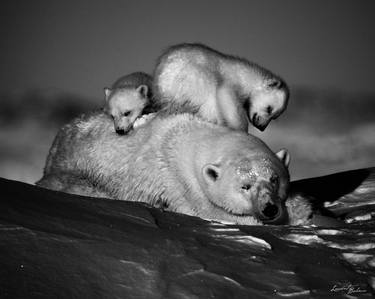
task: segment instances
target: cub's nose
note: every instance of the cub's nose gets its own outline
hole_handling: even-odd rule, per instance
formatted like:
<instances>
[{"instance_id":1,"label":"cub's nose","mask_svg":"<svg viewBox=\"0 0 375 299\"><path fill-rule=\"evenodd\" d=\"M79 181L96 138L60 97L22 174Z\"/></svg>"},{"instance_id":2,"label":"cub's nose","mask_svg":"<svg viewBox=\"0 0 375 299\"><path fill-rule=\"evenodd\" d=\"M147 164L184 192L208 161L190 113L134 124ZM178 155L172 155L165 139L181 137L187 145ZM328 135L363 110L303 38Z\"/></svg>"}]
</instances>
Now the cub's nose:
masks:
<instances>
[{"instance_id":1,"label":"cub's nose","mask_svg":"<svg viewBox=\"0 0 375 299\"><path fill-rule=\"evenodd\" d=\"M255 112L251 120L251 121L254 126L261 131L264 131L268 124L268 122L266 123L261 123L259 115L256 113Z\"/></svg>"},{"instance_id":2,"label":"cub's nose","mask_svg":"<svg viewBox=\"0 0 375 299\"><path fill-rule=\"evenodd\" d=\"M123 129L117 128L116 131L116 133L120 135L124 135L125 134L125 130Z\"/></svg>"}]
</instances>

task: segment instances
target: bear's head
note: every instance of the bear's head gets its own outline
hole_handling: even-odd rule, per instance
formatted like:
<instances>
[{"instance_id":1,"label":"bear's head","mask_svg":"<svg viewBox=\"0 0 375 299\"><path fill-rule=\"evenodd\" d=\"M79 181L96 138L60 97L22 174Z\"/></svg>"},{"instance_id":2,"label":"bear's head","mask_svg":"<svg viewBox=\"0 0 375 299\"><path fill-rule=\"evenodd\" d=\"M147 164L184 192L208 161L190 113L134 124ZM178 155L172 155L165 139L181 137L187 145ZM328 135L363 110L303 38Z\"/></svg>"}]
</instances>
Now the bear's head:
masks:
<instances>
[{"instance_id":1,"label":"bear's head","mask_svg":"<svg viewBox=\"0 0 375 299\"><path fill-rule=\"evenodd\" d=\"M284 112L287 107L289 96L289 90L285 82L279 78L271 78L269 79L264 79L262 83L256 88L252 90L250 96L245 99L244 106L250 121L253 125L261 131L264 131L270 122L272 120L276 119Z\"/></svg>"},{"instance_id":2,"label":"bear's head","mask_svg":"<svg viewBox=\"0 0 375 299\"><path fill-rule=\"evenodd\" d=\"M144 108L148 105L149 101L148 93L149 93L148 87L145 85L141 85L137 87L124 87L112 89L108 88L104 88L106 103L104 109L105 112L112 117L114 124L115 131L120 135L127 134L133 127L135 121L142 115Z\"/></svg>"},{"instance_id":3,"label":"bear's head","mask_svg":"<svg viewBox=\"0 0 375 299\"><path fill-rule=\"evenodd\" d=\"M215 164L206 164L202 169L202 175L205 186L206 194L211 204L229 214L234 216L238 219L251 216L265 223L277 223L284 216L285 204L289 183L289 174L287 169L290 159L289 153L284 149L275 154L269 151L248 152L247 154L240 154L235 158L223 160L219 163Z\"/></svg>"}]
</instances>

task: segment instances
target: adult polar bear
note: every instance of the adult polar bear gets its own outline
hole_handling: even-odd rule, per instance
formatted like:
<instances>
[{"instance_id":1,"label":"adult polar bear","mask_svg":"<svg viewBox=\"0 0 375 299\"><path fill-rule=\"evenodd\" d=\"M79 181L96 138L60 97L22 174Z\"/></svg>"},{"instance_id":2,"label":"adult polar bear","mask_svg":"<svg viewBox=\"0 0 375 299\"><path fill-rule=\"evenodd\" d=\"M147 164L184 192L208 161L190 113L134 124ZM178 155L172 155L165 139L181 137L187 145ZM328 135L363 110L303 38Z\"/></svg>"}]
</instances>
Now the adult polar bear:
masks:
<instances>
[{"instance_id":1,"label":"adult polar bear","mask_svg":"<svg viewBox=\"0 0 375 299\"><path fill-rule=\"evenodd\" d=\"M168 115L156 117L124 137L117 136L111 129L113 125L109 117L102 113L95 113L77 119L62 128L56 137L47 160L43 178L37 184L46 188L89 196L98 196L124 200L146 202L154 206L162 206L167 210L215 220L253 225L261 222L275 222L283 216L284 207L289 181L288 167L289 155L284 149L275 154L259 139L251 135L209 123L189 114Z\"/></svg>"}]
</instances>

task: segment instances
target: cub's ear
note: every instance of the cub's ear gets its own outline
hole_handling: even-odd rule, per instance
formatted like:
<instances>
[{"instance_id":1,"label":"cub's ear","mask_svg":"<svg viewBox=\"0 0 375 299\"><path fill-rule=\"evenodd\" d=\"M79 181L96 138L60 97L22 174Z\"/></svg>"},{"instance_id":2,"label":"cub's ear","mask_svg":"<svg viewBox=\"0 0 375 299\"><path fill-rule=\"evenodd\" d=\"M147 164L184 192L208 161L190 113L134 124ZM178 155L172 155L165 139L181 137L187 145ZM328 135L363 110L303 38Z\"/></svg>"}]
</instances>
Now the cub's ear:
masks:
<instances>
[{"instance_id":1,"label":"cub's ear","mask_svg":"<svg viewBox=\"0 0 375 299\"><path fill-rule=\"evenodd\" d=\"M221 171L220 167L212 164L206 164L202 169L202 174L203 178L208 185L214 184L220 176L221 175Z\"/></svg>"},{"instance_id":2,"label":"cub's ear","mask_svg":"<svg viewBox=\"0 0 375 299\"><path fill-rule=\"evenodd\" d=\"M289 153L286 149L283 149L279 150L276 154L276 155L285 166L287 168L288 168L291 158Z\"/></svg>"},{"instance_id":3,"label":"cub's ear","mask_svg":"<svg viewBox=\"0 0 375 299\"><path fill-rule=\"evenodd\" d=\"M147 98L148 96L149 89L147 85L142 85L138 86L136 90L142 97Z\"/></svg>"},{"instance_id":4,"label":"cub's ear","mask_svg":"<svg viewBox=\"0 0 375 299\"><path fill-rule=\"evenodd\" d=\"M106 102L108 100L110 95L112 91L110 88L106 87L104 89L105 98Z\"/></svg>"}]
</instances>

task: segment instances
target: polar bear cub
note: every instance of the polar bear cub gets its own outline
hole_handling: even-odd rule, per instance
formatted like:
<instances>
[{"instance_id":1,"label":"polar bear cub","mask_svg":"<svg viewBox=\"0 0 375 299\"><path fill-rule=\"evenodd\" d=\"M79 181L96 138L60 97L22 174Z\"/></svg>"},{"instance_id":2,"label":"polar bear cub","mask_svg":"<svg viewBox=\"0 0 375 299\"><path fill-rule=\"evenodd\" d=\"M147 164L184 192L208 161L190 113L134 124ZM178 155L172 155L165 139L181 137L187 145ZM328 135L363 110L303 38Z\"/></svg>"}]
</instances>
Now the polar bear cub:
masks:
<instances>
[{"instance_id":1,"label":"polar bear cub","mask_svg":"<svg viewBox=\"0 0 375 299\"><path fill-rule=\"evenodd\" d=\"M152 77L146 73L140 72L136 72L124 76L120 78L109 88L108 87L104 88L105 98L105 102L104 111L113 118L114 128L117 134L122 135L129 133L132 129L136 120L146 113L147 109L151 105L152 99L151 84L152 86Z\"/></svg>"}]
</instances>

